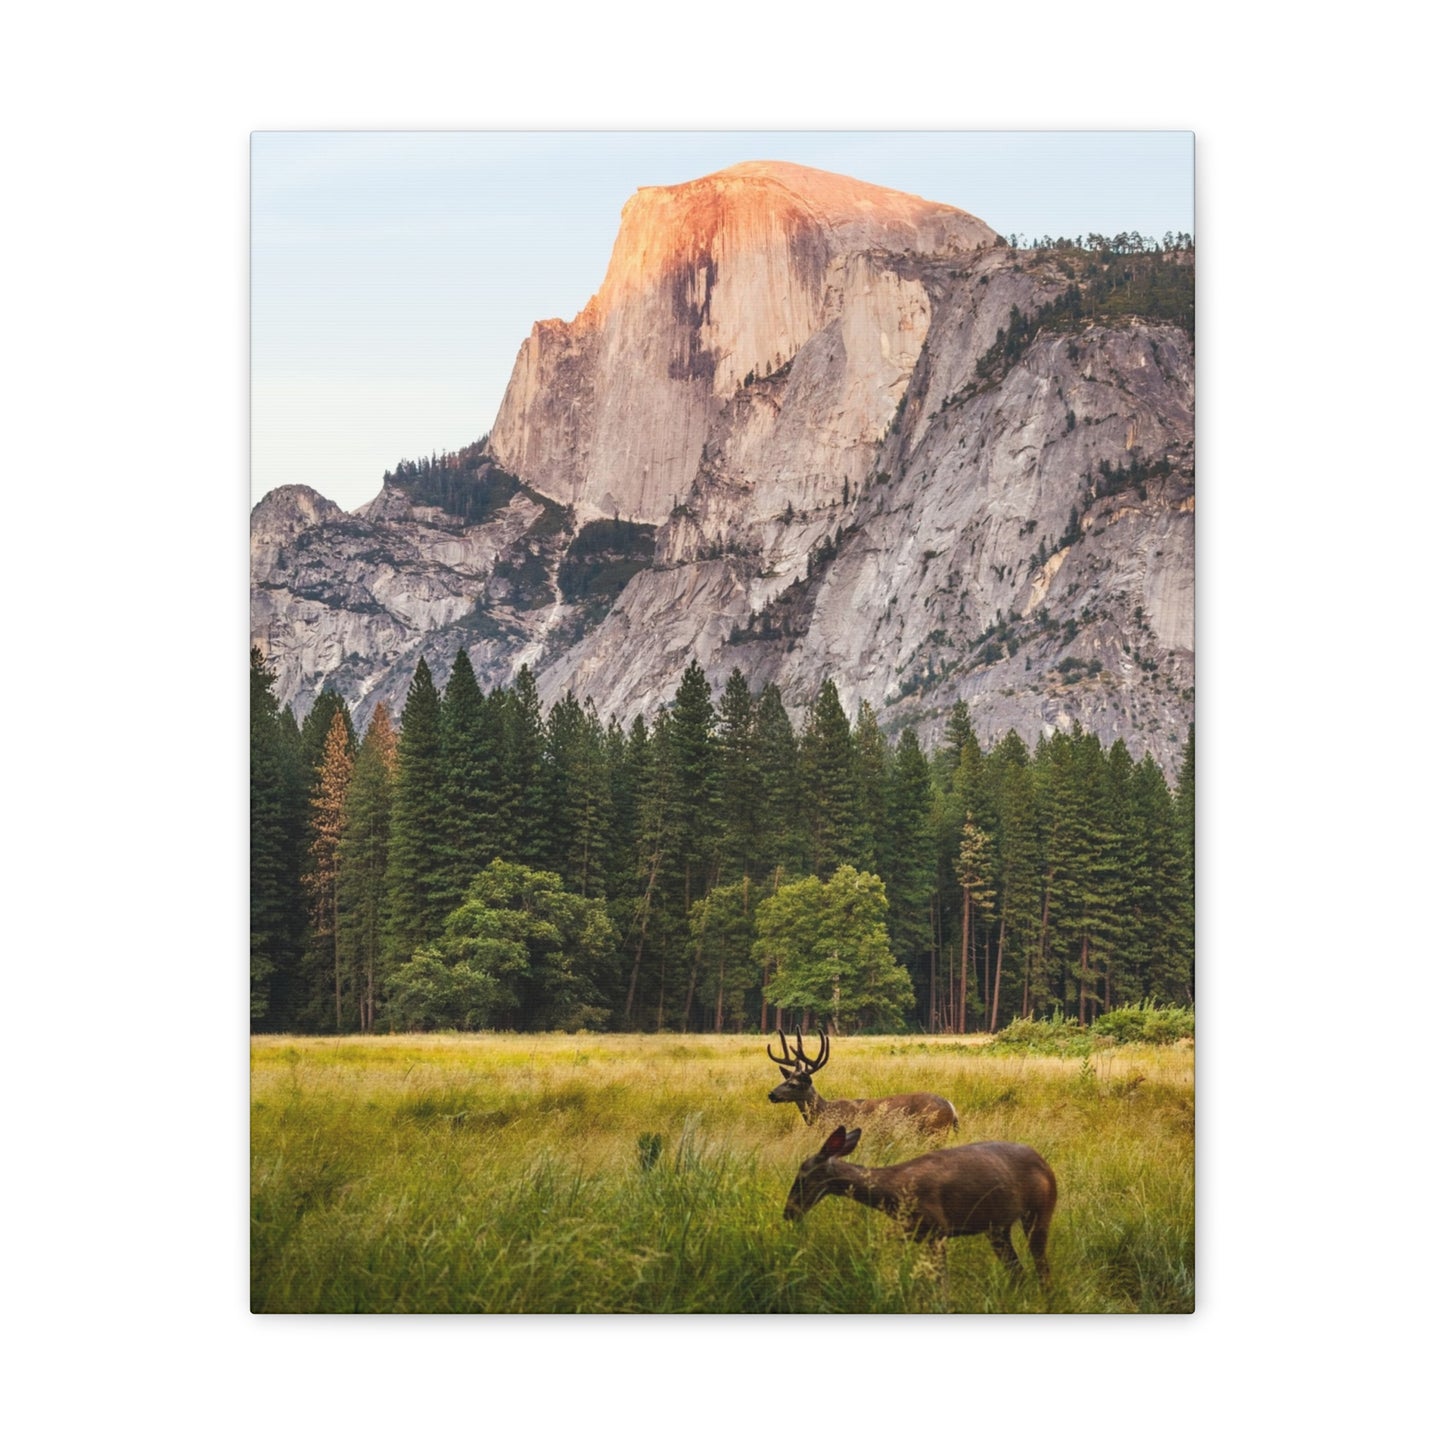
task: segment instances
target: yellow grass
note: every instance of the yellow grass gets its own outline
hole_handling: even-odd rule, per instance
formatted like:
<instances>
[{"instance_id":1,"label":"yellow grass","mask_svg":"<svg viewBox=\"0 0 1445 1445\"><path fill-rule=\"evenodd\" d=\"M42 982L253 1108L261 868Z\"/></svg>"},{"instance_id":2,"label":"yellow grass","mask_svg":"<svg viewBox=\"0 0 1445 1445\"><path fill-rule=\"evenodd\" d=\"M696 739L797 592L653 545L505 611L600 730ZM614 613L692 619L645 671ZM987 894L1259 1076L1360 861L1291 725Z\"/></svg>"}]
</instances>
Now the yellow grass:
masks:
<instances>
[{"instance_id":1,"label":"yellow grass","mask_svg":"<svg viewBox=\"0 0 1445 1445\"><path fill-rule=\"evenodd\" d=\"M253 1041L253 1298L257 1309L483 1309L704 1310L775 1309L1192 1309L1193 1047L1121 1046L1086 1060L983 1053L984 1038L840 1038L818 1082L829 1099L929 1090L951 1098L961 1115L958 1135L923 1137L907 1125L867 1125L855 1159L868 1164L893 1162L938 1146L1005 1138L1037 1147L1060 1177L1060 1206L1050 1250L1057 1282L1050 1297L1008 1282L982 1240L954 1240L944 1277L884 1218L844 1200L826 1200L799 1226L782 1221L781 1206L798 1164L822 1139L792 1105L771 1105L765 1096L779 1076L758 1036L440 1034L341 1038L260 1037ZM645 1135L660 1135L657 1167L644 1170L639 1153ZM681 1211L687 1216L676 1248L664 1245Z\"/></svg>"}]
</instances>

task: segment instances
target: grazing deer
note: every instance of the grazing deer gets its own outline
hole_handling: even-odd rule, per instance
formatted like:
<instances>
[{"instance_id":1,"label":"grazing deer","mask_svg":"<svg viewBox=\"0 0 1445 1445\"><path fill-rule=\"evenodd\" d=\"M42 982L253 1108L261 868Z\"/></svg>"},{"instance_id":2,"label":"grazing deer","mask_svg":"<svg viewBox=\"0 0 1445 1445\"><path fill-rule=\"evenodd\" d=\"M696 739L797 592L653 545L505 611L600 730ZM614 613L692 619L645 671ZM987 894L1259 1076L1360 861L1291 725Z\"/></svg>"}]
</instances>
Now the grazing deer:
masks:
<instances>
[{"instance_id":1,"label":"grazing deer","mask_svg":"<svg viewBox=\"0 0 1445 1445\"><path fill-rule=\"evenodd\" d=\"M826 1195L839 1193L907 1223L915 1239L940 1242L957 1235L986 1234L997 1257L1015 1274L1021 1267L1009 1234L1015 1221L1023 1226L1040 1283L1049 1284L1049 1270L1045 1255L1048 1233L1057 1200L1057 1183L1049 1164L1032 1148L1016 1143L984 1142L936 1150L895 1165L872 1168L841 1162L859 1142L860 1130L838 1126L819 1152L802 1161L783 1210L785 1219L798 1220Z\"/></svg>"},{"instance_id":2,"label":"grazing deer","mask_svg":"<svg viewBox=\"0 0 1445 1445\"><path fill-rule=\"evenodd\" d=\"M826 1034L820 1032L820 1049L817 1057L809 1060L803 1048L800 1032L795 1035L795 1044L791 1049L783 1031L778 1030L784 1053L781 1059L767 1047L768 1057L779 1065L784 1080L767 1095L771 1103L797 1103L806 1122L810 1124L820 1120L845 1122L879 1113L890 1113L903 1116L921 1128L935 1130L958 1129L958 1113L950 1102L937 1094L921 1092L870 1099L825 1100L816 1089L812 1078L828 1062L830 1045Z\"/></svg>"}]
</instances>

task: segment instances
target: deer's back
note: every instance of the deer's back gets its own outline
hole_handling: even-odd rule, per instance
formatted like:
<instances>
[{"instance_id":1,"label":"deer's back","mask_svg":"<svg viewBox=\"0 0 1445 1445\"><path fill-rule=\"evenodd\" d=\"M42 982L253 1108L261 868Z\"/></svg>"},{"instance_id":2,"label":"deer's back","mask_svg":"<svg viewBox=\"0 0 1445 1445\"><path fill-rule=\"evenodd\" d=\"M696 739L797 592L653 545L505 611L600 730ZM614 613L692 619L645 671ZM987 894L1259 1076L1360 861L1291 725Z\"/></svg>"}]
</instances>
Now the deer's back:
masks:
<instances>
[{"instance_id":1,"label":"deer's back","mask_svg":"<svg viewBox=\"0 0 1445 1445\"><path fill-rule=\"evenodd\" d=\"M879 1098L830 1101L823 1114L829 1122L848 1122L872 1115L891 1113L901 1115L926 1128L948 1129L957 1127L957 1113L950 1101L934 1093L916 1092Z\"/></svg>"},{"instance_id":2,"label":"deer's back","mask_svg":"<svg viewBox=\"0 0 1445 1445\"><path fill-rule=\"evenodd\" d=\"M908 1210L933 1231L947 1235L967 1235L1007 1226L1027 1216L1050 1215L1058 1198L1054 1173L1044 1159L1029 1146L999 1141L988 1141L933 1151L916 1159L877 1172L890 1175L889 1181L911 1205Z\"/></svg>"}]
</instances>

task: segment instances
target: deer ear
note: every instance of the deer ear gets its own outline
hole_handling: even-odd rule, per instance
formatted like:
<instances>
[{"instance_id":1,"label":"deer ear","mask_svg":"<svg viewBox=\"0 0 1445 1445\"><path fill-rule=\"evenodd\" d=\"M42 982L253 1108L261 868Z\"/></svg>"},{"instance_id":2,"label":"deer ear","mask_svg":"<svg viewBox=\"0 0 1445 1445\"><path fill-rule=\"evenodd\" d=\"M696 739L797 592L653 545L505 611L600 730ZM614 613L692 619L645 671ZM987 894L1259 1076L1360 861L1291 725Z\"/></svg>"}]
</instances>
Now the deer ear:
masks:
<instances>
[{"instance_id":1,"label":"deer ear","mask_svg":"<svg viewBox=\"0 0 1445 1445\"><path fill-rule=\"evenodd\" d=\"M850 1142L849 1131L840 1124L833 1132L826 1141L821 1152L826 1157L831 1157L848 1152L857 1142L858 1131L854 1130Z\"/></svg>"},{"instance_id":2,"label":"deer ear","mask_svg":"<svg viewBox=\"0 0 1445 1445\"><path fill-rule=\"evenodd\" d=\"M861 1129L854 1128L848 1131L844 1143L836 1152L840 1155L851 1153L856 1147L861 1136Z\"/></svg>"},{"instance_id":3,"label":"deer ear","mask_svg":"<svg viewBox=\"0 0 1445 1445\"><path fill-rule=\"evenodd\" d=\"M780 1065L780 1073L785 1081L791 1078L792 1075L787 1067Z\"/></svg>"}]
</instances>

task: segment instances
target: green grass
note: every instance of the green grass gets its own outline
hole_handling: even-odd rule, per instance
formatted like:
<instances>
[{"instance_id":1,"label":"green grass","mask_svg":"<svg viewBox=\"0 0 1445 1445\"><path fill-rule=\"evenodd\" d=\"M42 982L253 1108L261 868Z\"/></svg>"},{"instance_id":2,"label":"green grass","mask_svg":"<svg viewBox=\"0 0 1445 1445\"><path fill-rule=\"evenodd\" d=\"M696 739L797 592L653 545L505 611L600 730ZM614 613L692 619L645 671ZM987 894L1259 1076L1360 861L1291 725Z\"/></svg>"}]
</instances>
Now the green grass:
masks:
<instances>
[{"instance_id":1,"label":"green grass","mask_svg":"<svg viewBox=\"0 0 1445 1445\"><path fill-rule=\"evenodd\" d=\"M822 1141L794 1108L765 1101L776 1076L759 1039L724 1036L553 1035L439 1035L336 1039L256 1038L252 1048L252 1308L259 1312L1187 1312L1193 1309L1193 1052L1190 1044L1117 1046L1085 1059L988 1055L955 1039L852 1038L836 1041L823 1092L851 1096L929 1089L951 1097L962 1116L956 1143L995 1138L1030 1143L1052 1163L1061 1195L1050 1243L1054 1287L1042 1291L1027 1264L1021 1280L1010 1280L982 1238L957 1238L941 1250L912 1243L883 1214L829 1198L796 1225L782 1219L783 1202L799 1161ZM938 1145L905 1127L865 1126L857 1163L892 1163Z\"/></svg>"}]
</instances>

